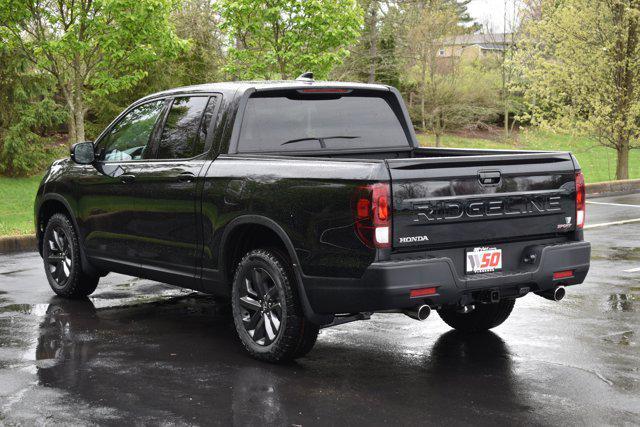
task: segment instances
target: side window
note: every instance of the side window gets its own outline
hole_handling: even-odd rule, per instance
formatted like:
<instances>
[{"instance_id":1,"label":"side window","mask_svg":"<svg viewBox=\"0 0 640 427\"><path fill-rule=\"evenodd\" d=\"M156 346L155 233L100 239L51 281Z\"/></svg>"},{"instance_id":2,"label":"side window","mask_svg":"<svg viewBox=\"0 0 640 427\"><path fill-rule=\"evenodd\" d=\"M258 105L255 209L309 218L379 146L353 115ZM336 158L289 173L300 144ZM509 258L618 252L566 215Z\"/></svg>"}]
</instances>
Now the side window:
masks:
<instances>
[{"instance_id":1,"label":"side window","mask_svg":"<svg viewBox=\"0 0 640 427\"><path fill-rule=\"evenodd\" d=\"M203 114L206 108L210 97L200 96L194 96L190 97L181 97L175 98L170 109L158 144L157 159L172 159L189 158L201 153L204 149L204 137L202 129Z\"/></svg>"},{"instance_id":2,"label":"side window","mask_svg":"<svg viewBox=\"0 0 640 427\"><path fill-rule=\"evenodd\" d=\"M204 114L202 121L202 125L200 126L199 137L196 142L194 151L193 155L195 156L200 154L205 151L205 144L207 135L219 98L217 97L211 97L208 102Z\"/></svg>"},{"instance_id":3,"label":"side window","mask_svg":"<svg viewBox=\"0 0 640 427\"><path fill-rule=\"evenodd\" d=\"M164 100L159 100L141 105L128 112L111 130L100 142L101 147L104 151L103 160L108 161L119 161L138 160L149 156L145 156L148 145L155 125L164 106Z\"/></svg>"}]
</instances>

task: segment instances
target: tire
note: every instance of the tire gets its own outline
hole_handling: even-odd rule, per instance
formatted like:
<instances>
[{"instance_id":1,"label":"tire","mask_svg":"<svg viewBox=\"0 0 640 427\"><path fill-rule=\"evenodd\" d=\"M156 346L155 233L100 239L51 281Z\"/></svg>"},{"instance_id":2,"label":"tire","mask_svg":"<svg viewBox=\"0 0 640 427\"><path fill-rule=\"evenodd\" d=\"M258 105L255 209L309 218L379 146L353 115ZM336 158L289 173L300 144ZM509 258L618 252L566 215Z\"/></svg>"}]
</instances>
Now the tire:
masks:
<instances>
[{"instance_id":1,"label":"tire","mask_svg":"<svg viewBox=\"0 0 640 427\"><path fill-rule=\"evenodd\" d=\"M306 322L304 328L306 329L302 332L302 336L299 342L298 348L296 350L293 357L294 359L303 357L307 355L313 348L316 342L319 333L319 329L316 325Z\"/></svg>"},{"instance_id":2,"label":"tire","mask_svg":"<svg viewBox=\"0 0 640 427\"><path fill-rule=\"evenodd\" d=\"M307 354L315 343L318 333L318 328L305 319L298 299L295 279L289 261L276 250L256 249L247 253L237 265L232 286L232 308L235 327L242 344L250 355L259 360L275 363L286 362Z\"/></svg>"},{"instance_id":3,"label":"tire","mask_svg":"<svg viewBox=\"0 0 640 427\"><path fill-rule=\"evenodd\" d=\"M93 293L97 286L100 276L86 274L82 270L78 237L68 217L58 212L50 218L44 231L42 253L46 275L52 290L58 295L64 298L84 298Z\"/></svg>"},{"instance_id":4,"label":"tire","mask_svg":"<svg viewBox=\"0 0 640 427\"><path fill-rule=\"evenodd\" d=\"M438 310L438 314L444 322L453 328L462 332L473 333L486 331L503 323L509 316L512 311L515 304L515 299L504 299L497 303L489 304L481 304L477 305L474 311L466 314L458 313L456 307L445 308Z\"/></svg>"}]
</instances>

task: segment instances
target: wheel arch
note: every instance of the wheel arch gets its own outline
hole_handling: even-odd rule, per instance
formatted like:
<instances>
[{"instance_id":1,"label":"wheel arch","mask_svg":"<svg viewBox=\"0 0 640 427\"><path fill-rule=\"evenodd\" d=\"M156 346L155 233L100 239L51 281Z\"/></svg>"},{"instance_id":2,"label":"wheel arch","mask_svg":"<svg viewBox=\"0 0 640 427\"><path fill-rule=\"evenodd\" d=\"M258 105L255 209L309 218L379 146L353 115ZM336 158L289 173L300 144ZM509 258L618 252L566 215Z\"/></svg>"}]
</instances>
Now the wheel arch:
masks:
<instances>
[{"instance_id":1,"label":"wheel arch","mask_svg":"<svg viewBox=\"0 0 640 427\"><path fill-rule=\"evenodd\" d=\"M61 194L47 194L44 197L37 210L36 229L36 234L38 250L42 257L42 245L44 230L49 219L58 212L64 214L69 218L78 238L82 267L85 272L103 276L103 272L98 271L87 259L82 242L80 230L75 213L70 204Z\"/></svg>"},{"instance_id":2,"label":"wheel arch","mask_svg":"<svg viewBox=\"0 0 640 427\"><path fill-rule=\"evenodd\" d=\"M243 242L236 242L236 240L241 238L246 237L247 233L252 231L262 234L261 238L253 239L257 243L270 239L274 246L283 248L290 259L295 269L299 267L299 261L293 245L288 236L281 226L274 221L266 217L255 215L244 215L234 219L226 226L222 236L222 243L220 247L220 267L222 275L225 279L231 279L233 274L233 260L239 255L233 252L238 249L242 249L248 245ZM273 240L274 236L277 240ZM251 242L248 242L250 247Z\"/></svg>"},{"instance_id":3,"label":"wheel arch","mask_svg":"<svg viewBox=\"0 0 640 427\"><path fill-rule=\"evenodd\" d=\"M46 194L37 210L36 227L36 233L38 244L38 249L41 255L42 253L42 240L45 227L51 217L57 213L61 213L70 218L76 232L79 233L79 230L74 213L70 205L63 196L56 194Z\"/></svg>"}]
</instances>

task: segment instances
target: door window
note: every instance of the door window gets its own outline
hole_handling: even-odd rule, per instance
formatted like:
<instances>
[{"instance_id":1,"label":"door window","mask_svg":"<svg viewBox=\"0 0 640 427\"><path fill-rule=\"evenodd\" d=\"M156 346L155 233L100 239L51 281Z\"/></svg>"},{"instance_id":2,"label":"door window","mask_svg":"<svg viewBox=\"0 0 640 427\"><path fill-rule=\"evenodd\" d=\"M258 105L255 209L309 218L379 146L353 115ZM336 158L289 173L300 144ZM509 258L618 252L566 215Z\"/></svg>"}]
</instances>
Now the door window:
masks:
<instances>
[{"instance_id":1,"label":"door window","mask_svg":"<svg viewBox=\"0 0 640 427\"><path fill-rule=\"evenodd\" d=\"M137 160L149 157L149 144L153 130L164 106L164 100L158 100L141 105L128 112L110 131L102 140L100 144L103 150L103 160L108 161L122 161Z\"/></svg>"},{"instance_id":2,"label":"door window","mask_svg":"<svg viewBox=\"0 0 640 427\"><path fill-rule=\"evenodd\" d=\"M204 149L205 131L203 131L203 115L210 97L198 96L182 97L175 98L170 109L158 144L157 159L180 159L193 157L202 153Z\"/></svg>"}]
</instances>

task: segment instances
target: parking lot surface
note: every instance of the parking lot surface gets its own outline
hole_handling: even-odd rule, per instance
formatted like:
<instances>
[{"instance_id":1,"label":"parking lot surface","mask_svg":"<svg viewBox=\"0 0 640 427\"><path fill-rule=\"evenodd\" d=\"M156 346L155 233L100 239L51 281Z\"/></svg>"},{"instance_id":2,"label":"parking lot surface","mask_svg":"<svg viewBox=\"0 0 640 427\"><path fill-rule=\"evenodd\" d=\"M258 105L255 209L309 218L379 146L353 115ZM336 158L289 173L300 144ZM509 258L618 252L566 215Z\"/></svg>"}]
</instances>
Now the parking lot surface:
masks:
<instances>
[{"instance_id":1,"label":"parking lot surface","mask_svg":"<svg viewBox=\"0 0 640 427\"><path fill-rule=\"evenodd\" d=\"M323 330L312 353L292 364L276 366L254 361L243 353L227 307L207 296L149 281L112 274L103 279L90 301L66 301L55 297L47 284L40 257L35 253L0 255L0 424L68 423L137 424L335 425L432 424L638 424L640 412L640 221L601 226L640 218L640 194L589 200L586 237L593 245L592 268L585 283L567 288L567 298L555 303L530 294L518 300L511 318L492 332L470 336L451 331L435 314L422 323L399 314L375 314L372 319Z\"/></svg>"}]
</instances>

